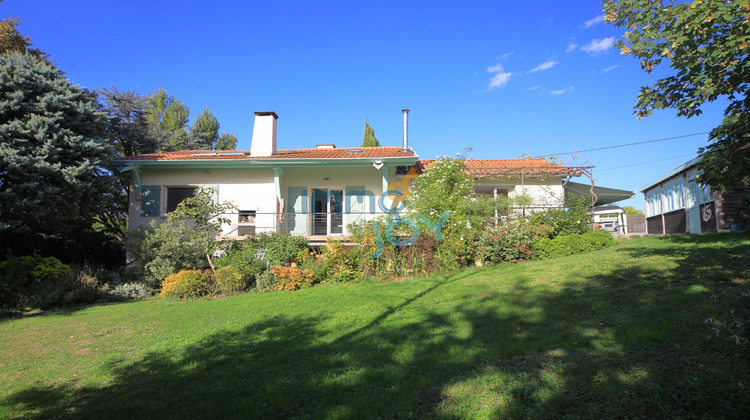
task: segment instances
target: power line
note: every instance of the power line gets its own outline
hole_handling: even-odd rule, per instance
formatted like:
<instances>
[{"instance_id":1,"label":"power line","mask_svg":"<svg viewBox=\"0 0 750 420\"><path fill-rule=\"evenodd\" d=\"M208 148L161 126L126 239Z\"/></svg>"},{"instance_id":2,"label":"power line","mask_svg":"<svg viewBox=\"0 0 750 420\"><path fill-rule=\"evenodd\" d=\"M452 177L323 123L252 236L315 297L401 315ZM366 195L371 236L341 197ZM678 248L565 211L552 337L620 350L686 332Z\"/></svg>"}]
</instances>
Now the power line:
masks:
<instances>
[{"instance_id":1,"label":"power line","mask_svg":"<svg viewBox=\"0 0 750 420\"><path fill-rule=\"evenodd\" d=\"M540 156L536 156L536 158L549 157L580 153L596 151L625 147L637 145L657 142L670 140L694 136L703 135L711 132L701 132L697 133L679 136L665 138L646 141L624 144L605 147L584 150L567 152Z\"/></svg>"},{"instance_id":2,"label":"power line","mask_svg":"<svg viewBox=\"0 0 750 420\"><path fill-rule=\"evenodd\" d=\"M597 172L599 172L617 169L625 168L635 166L658 162L669 160L682 157L691 156L695 156L695 153L691 153L689 154L679 155L661 159L644 162L627 165L609 168L602 169L598 169Z\"/></svg>"}]
</instances>

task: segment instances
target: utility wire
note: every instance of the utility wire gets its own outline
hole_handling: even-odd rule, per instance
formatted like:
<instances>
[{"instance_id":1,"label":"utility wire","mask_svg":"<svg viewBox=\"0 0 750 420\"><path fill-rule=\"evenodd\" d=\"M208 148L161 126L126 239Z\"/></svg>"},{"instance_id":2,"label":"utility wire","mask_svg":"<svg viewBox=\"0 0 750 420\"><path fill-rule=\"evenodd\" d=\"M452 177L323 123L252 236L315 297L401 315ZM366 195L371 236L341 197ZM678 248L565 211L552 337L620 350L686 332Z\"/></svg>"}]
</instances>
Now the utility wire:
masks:
<instances>
[{"instance_id":1,"label":"utility wire","mask_svg":"<svg viewBox=\"0 0 750 420\"><path fill-rule=\"evenodd\" d=\"M597 172L599 172L617 169L625 168L635 166L658 162L674 159L689 156L695 157L695 153L691 153L689 154L679 155L661 159L644 162L621 166L602 169L598 169Z\"/></svg>"},{"instance_id":2,"label":"utility wire","mask_svg":"<svg viewBox=\"0 0 750 420\"><path fill-rule=\"evenodd\" d=\"M624 144L605 147L584 150L567 152L547 155L536 156L536 158L550 157L557 156L580 153L596 151L618 148L663 141L676 139L694 136L703 135L711 132L701 132L697 133L679 136L665 138L646 141Z\"/></svg>"}]
</instances>

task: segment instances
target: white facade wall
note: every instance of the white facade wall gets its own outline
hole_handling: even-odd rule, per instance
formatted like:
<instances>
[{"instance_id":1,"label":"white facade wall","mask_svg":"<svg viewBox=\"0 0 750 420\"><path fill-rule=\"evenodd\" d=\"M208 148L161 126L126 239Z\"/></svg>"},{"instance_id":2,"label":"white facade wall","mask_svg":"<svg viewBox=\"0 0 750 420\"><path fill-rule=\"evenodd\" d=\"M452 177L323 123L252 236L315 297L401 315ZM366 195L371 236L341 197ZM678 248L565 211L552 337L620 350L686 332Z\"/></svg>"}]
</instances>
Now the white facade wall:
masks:
<instances>
[{"instance_id":1,"label":"white facade wall","mask_svg":"<svg viewBox=\"0 0 750 420\"><path fill-rule=\"evenodd\" d=\"M172 168L168 169L147 169L142 171L140 175L142 187L159 187L159 216L142 216L143 194L136 193L135 186L131 185L130 196L128 229L134 229L142 225L147 225L153 220L165 220L164 214L167 207L167 190L171 187L186 187L209 186L217 188L219 202L228 201L234 203L241 210L255 210L259 215L256 224L274 226L274 214L277 210L276 194L274 185L273 170L269 168L229 168L225 169L205 168ZM224 225L222 235L233 235L232 231L236 232L238 217L237 213L224 215L234 222L230 226Z\"/></svg>"},{"instance_id":2,"label":"white facade wall","mask_svg":"<svg viewBox=\"0 0 750 420\"><path fill-rule=\"evenodd\" d=\"M562 178L558 176L550 176L542 178L524 178L523 181L520 177L506 178L479 178L475 180L475 186L486 187L492 187L508 190L508 197L512 198L526 195L531 199L531 203L527 209L532 212L539 211L549 208L554 208L563 207L565 202L565 193L562 183Z\"/></svg>"},{"instance_id":3,"label":"white facade wall","mask_svg":"<svg viewBox=\"0 0 750 420\"><path fill-rule=\"evenodd\" d=\"M146 189L154 190L159 211L153 216L143 216L144 201L148 201L147 193L138 193L133 184L130 191L129 230L142 225L148 225L152 220L163 221L167 210L167 190L174 187L215 187L218 191L217 202L227 201L236 205L239 212L255 212L254 228L256 232L280 230L283 223L278 214L280 210L273 168L171 168L167 169L143 169L140 175L141 185ZM284 167L280 174L279 190L284 201L284 213L298 212L299 223L311 224L313 189L342 191L345 203L343 221L344 226L363 219L370 220L383 212L378 202L383 192L384 183L388 184L397 180L394 168L383 167L379 170L368 164L355 167ZM233 223L222 226L222 236L238 236L239 213L223 215ZM290 200L290 190L306 190L305 208L294 209ZM308 225L304 230L295 233L309 235L311 231ZM382 200L386 207L390 206L390 200ZM286 214L286 224L290 223Z\"/></svg>"}]
</instances>

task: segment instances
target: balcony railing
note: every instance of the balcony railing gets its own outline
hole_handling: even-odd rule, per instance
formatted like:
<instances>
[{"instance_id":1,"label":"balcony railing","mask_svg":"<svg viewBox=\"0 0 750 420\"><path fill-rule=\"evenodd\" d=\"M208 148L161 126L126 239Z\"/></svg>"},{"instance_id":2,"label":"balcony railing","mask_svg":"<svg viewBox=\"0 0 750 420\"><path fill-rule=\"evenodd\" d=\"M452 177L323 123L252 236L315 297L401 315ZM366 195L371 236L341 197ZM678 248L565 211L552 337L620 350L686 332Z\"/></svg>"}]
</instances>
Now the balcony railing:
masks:
<instances>
[{"instance_id":1,"label":"balcony railing","mask_svg":"<svg viewBox=\"0 0 750 420\"><path fill-rule=\"evenodd\" d=\"M241 212L240 214L228 214L223 216L233 221L230 225L223 225L223 237L242 237L263 232L280 232L303 236L319 237L338 236L345 236L349 234L347 227L350 224L368 220L372 220L383 217L394 218L391 214L382 212L368 213L268 213L254 212L250 214ZM524 208L513 208L510 216L501 216L491 217L488 222L499 223L551 208L538 206L528 206ZM414 217L409 213L402 213L399 217Z\"/></svg>"}]
</instances>

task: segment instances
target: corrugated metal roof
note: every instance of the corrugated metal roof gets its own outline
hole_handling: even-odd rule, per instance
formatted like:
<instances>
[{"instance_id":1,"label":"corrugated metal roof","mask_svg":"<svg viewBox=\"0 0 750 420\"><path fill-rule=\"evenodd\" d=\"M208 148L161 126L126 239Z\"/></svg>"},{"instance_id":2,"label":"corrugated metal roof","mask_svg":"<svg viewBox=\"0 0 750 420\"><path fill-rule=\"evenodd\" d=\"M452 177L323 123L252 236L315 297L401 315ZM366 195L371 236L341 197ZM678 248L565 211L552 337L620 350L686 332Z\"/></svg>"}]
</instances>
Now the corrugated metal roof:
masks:
<instances>
[{"instance_id":1,"label":"corrugated metal roof","mask_svg":"<svg viewBox=\"0 0 750 420\"><path fill-rule=\"evenodd\" d=\"M656 180L645 185L639 191L643 192L654 187L667 180L674 177L689 168L696 165L700 161L701 155L685 163L674 169L668 173L662 176Z\"/></svg>"}]
</instances>

